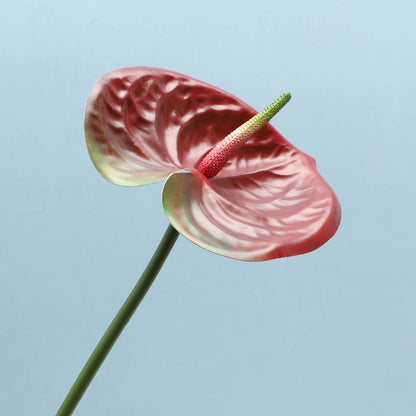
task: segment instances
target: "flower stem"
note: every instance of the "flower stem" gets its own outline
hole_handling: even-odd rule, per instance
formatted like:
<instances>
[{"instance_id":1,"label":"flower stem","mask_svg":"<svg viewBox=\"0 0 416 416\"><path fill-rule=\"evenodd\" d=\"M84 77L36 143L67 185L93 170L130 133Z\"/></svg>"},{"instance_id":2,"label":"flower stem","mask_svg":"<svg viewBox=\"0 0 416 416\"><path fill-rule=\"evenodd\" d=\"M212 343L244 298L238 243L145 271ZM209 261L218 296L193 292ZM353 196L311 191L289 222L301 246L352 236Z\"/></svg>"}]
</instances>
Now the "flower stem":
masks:
<instances>
[{"instance_id":1,"label":"flower stem","mask_svg":"<svg viewBox=\"0 0 416 416\"><path fill-rule=\"evenodd\" d=\"M171 250L179 235L177 231L169 224L167 229L159 245L144 272L97 345L73 385L55 416L67 416L72 414L95 375L108 354L124 328L132 316L152 284Z\"/></svg>"}]
</instances>

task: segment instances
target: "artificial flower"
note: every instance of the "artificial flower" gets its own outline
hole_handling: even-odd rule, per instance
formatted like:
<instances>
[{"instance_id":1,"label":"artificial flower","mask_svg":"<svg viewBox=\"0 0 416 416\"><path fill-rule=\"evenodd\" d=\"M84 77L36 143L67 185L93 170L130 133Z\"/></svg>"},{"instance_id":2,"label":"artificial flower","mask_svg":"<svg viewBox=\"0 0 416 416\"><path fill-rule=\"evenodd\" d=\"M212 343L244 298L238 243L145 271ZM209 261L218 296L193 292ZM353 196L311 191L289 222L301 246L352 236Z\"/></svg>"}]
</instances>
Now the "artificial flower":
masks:
<instances>
[{"instance_id":1,"label":"artificial flower","mask_svg":"<svg viewBox=\"0 0 416 416\"><path fill-rule=\"evenodd\" d=\"M106 179L115 184L127 186L145 185L167 178L162 195L163 207L170 222L177 231L196 244L212 252L240 260L260 261L306 253L319 247L332 237L340 223L340 206L333 191L317 171L314 159L297 149L268 123L250 137L214 176L205 174L201 163L212 148L238 127L258 113L241 100L218 88L187 76L167 70L147 67L133 67L114 71L101 78L94 86L87 102L85 124L88 151L97 169Z\"/></svg>"}]
</instances>

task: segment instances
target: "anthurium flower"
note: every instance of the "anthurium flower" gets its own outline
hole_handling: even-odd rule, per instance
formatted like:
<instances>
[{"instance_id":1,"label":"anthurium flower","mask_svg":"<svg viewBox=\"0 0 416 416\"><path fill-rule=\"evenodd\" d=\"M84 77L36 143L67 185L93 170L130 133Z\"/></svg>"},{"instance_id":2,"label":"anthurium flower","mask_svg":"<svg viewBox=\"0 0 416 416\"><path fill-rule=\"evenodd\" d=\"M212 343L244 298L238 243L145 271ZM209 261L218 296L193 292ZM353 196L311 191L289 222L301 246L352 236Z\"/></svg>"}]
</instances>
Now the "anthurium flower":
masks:
<instances>
[{"instance_id":1,"label":"anthurium flower","mask_svg":"<svg viewBox=\"0 0 416 416\"><path fill-rule=\"evenodd\" d=\"M261 126L238 128L258 113L240 99L220 89L190 77L164 69L144 67L118 69L102 77L94 86L87 103L85 125L88 150L97 170L112 183L127 186L145 185L167 178L162 195L163 207L170 222L177 231L196 244L215 253L240 260L259 261L305 253L320 247L336 232L340 221L340 206L333 191L317 171L314 159L297 149L277 132L263 117Z\"/></svg>"},{"instance_id":2,"label":"anthurium flower","mask_svg":"<svg viewBox=\"0 0 416 416\"><path fill-rule=\"evenodd\" d=\"M102 77L93 88L86 106L85 131L89 153L98 171L112 183L127 186L144 185L167 178L162 195L163 206L170 223L146 268L86 362L58 410L55 416L67 416L71 415L111 349L149 289L178 237L178 232L207 250L236 259L251 261L259 261L304 253L320 247L335 233L340 221L340 206L334 193L317 171L314 160L297 149L281 136L268 122L290 99L290 93L285 93L259 113L239 99L220 89L184 75L161 69L145 67L119 69Z\"/></svg>"}]
</instances>

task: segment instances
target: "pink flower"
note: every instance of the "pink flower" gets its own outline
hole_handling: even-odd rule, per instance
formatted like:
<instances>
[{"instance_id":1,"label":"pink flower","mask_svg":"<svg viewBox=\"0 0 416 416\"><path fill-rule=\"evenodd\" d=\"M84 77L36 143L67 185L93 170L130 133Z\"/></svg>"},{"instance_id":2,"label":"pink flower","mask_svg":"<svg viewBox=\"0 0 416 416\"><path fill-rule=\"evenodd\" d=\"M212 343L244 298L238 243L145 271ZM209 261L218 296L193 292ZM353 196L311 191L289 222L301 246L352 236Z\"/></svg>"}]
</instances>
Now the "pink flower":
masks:
<instances>
[{"instance_id":1,"label":"pink flower","mask_svg":"<svg viewBox=\"0 0 416 416\"><path fill-rule=\"evenodd\" d=\"M210 251L232 258L250 261L260 261L306 253L319 247L332 237L340 223L340 207L335 194L316 169L314 159L297 149L286 140L268 123L246 141L236 153L232 155L216 175L203 175L206 169L201 162L210 150L225 137L257 112L239 99L213 86L181 74L157 68L136 67L118 70L105 75L94 86L87 103L85 125L88 150L97 170L112 183L127 186L140 186L168 178L164 186L162 200L165 213L174 228L194 243Z\"/></svg>"}]
</instances>

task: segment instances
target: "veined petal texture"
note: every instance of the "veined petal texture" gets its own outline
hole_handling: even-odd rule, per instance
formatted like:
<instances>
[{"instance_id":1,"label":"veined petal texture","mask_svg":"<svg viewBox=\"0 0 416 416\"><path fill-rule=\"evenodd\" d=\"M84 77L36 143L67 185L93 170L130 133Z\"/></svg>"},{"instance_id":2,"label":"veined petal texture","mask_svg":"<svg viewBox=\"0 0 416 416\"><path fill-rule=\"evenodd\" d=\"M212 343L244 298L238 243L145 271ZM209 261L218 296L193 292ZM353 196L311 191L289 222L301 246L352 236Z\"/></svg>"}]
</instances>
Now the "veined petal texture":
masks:
<instances>
[{"instance_id":1,"label":"veined petal texture","mask_svg":"<svg viewBox=\"0 0 416 416\"><path fill-rule=\"evenodd\" d=\"M223 138L254 115L256 111L238 98L218 88L187 76L168 70L146 67L133 67L114 71L101 78L93 88L86 105L85 130L88 149L95 166L104 177L115 184L129 186L144 185L169 177L163 191L163 206L172 225L187 238L202 247L219 254L240 260L257 261L300 254L316 249L327 241L336 231L340 221L340 206L334 193L317 171L314 160L294 147L269 124L263 127L247 141L214 178L209 180L196 170L204 156ZM190 169L187 173L173 173L183 169Z\"/></svg>"},{"instance_id":2,"label":"veined petal texture","mask_svg":"<svg viewBox=\"0 0 416 416\"><path fill-rule=\"evenodd\" d=\"M233 178L208 180L196 170L189 172L171 174L163 189L163 204L166 215L173 226L192 242L210 251L231 258L248 261L262 261L282 257L302 254L313 250L324 244L337 230L340 220L340 208L335 194L314 168L313 160L300 152L293 150L295 168L291 167L292 174L283 174L279 168Z\"/></svg>"},{"instance_id":3,"label":"veined petal texture","mask_svg":"<svg viewBox=\"0 0 416 416\"><path fill-rule=\"evenodd\" d=\"M194 168L204 155L222 138L257 112L242 101L220 89L187 76L163 69L146 67L132 67L114 71L102 77L93 87L86 106L85 131L89 153L98 171L108 180L118 185L135 186L148 184L165 178L171 173L184 168ZM242 164L240 158L233 158L220 174L231 174L241 167L247 170L247 159Z\"/></svg>"}]
</instances>

